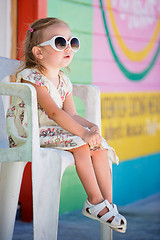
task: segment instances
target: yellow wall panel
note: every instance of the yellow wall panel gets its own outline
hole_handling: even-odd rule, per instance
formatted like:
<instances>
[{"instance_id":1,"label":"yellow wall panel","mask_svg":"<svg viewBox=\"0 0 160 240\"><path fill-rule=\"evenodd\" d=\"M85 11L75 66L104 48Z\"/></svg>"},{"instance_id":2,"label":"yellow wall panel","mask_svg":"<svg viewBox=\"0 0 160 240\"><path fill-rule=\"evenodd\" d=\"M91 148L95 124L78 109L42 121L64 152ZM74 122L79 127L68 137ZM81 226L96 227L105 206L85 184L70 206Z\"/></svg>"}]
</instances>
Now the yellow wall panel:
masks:
<instances>
[{"instance_id":1,"label":"yellow wall panel","mask_svg":"<svg viewBox=\"0 0 160 240\"><path fill-rule=\"evenodd\" d=\"M144 93L103 93L101 99L102 97L102 134L109 144L115 148L118 155L121 161L128 159L142 156L160 151L160 92L150 92Z\"/></svg>"}]
</instances>

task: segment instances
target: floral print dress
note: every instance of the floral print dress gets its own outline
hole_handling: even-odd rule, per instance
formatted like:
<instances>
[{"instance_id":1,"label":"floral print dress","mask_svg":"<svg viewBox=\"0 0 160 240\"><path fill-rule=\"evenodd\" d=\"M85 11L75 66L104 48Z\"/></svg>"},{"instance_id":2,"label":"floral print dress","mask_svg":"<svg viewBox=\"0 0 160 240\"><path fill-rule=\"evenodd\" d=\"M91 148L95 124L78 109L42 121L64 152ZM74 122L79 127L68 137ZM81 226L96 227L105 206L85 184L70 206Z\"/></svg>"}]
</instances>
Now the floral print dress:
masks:
<instances>
[{"instance_id":1,"label":"floral print dress","mask_svg":"<svg viewBox=\"0 0 160 240\"><path fill-rule=\"evenodd\" d=\"M50 119L42 107L37 103L38 115L39 126L40 146L43 147L51 147L63 150L67 150L79 147L86 144L83 139L78 136L74 135L61 127L54 121ZM18 73L16 82L20 83L22 79L40 86L45 86L47 89L50 95L56 103L61 110L63 107L63 103L65 99L72 91L72 85L68 77L62 72L59 73L59 84L57 88L54 85L50 80L43 75L36 69L25 69ZM7 112L7 130L9 142L10 147L15 147L22 144L26 141L27 135L27 114L24 102L20 98L16 97L12 97L12 102ZM92 150L98 150L104 148L108 149L108 155L110 159L114 162L118 164L119 161L114 149L109 146L107 142L103 139L102 144L91 149Z\"/></svg>"}]
</instances>

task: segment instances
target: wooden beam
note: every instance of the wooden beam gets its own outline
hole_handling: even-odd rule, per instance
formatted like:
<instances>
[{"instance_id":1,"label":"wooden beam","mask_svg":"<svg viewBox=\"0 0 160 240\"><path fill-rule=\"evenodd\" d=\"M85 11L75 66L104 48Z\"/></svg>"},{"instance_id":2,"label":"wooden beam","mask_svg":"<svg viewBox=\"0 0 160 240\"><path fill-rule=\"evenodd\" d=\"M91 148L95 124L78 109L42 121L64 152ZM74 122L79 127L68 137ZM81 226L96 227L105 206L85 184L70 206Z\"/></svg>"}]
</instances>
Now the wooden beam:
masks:
<instances>
[{"instance_id":1,"label":"wooden beam","mask_svg":"<svg viewBox=\"0 0 160 240\"><path fill-rule=\"evenodd\" d=\"M11 0L11 27L12 31L11 44L11 58L13 59L17 59L17 0Z\"/></svg>"}]
</instances>

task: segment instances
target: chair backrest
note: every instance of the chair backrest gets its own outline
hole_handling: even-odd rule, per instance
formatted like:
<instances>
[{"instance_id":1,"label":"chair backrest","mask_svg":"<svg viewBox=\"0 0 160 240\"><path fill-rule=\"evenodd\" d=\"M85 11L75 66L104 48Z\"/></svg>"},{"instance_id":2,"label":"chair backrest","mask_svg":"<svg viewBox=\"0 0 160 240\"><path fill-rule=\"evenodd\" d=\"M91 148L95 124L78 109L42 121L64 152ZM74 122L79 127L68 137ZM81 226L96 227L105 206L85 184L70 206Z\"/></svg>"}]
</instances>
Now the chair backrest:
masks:
<instances>
[{"instance_id":1,"label":"chair backrest","mask_svg":"<svg viewBox=\"0 0 160 240\"><path fill-rule=\"evenodd\" d=\"M10 59L3 57L0 56L0 80L1 82L3 78L12 74L15 74L16 71L20 65L20 61L16 60Z\"/></svg>"}]
</instances>

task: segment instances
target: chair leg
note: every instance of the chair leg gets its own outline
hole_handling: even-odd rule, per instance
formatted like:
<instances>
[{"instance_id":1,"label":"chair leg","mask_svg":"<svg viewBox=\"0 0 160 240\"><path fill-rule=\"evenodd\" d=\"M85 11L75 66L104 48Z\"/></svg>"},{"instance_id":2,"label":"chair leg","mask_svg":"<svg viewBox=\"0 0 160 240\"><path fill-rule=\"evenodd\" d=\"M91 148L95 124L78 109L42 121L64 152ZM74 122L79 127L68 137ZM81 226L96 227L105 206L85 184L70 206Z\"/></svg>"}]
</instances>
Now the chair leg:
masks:
<instances>
[{"instance_id":1,"label":"chair leg","mask_svg":"<svg viewBox=\"0 0 160 240\"><path fill-rule=\"evenodd\" d=\"M59 207L60 192L61 180L61 157L52 149L41 149L41 155L37 161L37 159L33 160L32 165L32 175L33 197L33 213L34 235L34 240L44 240L48 239L57 240L57 229L58 225Z\"/></svg>"},{"instance_id":2,"label":"chair leg","mask_svg":"<svg viewBox=\"0 0 160 240\"><path fill-rule=\"evenodd\" d=\"M100 228L101 236L101 240L112 240L112 231L109 227L102 223L100 223ZM112 161L110 160L109 162L111 174L112 174Z\"/></svg>"},{"instance_id":3,"label":"chair leg","mask_svg":"<svg viewBox=\"0 0 160 240\"><path fill-rule=\"evenodd\" d=\"M101 240L112 240L112 231L109 227L102 223L100 223L100 228L101 236Z\"/></svg>"},{"instance_id":4,"label":"chair leg","mask_svg":"<svg viewBox=\"0 0 160 240\"><path fill-rule=\"evenodd\" d=\"M1 164L0 183L0 239L3 240L11 240L12 238L13 232L16 213L21 182L24 169L26 162L11 162L13 163L6 162L8 163L3 163Z\"/></svg>"}]
</instances>

